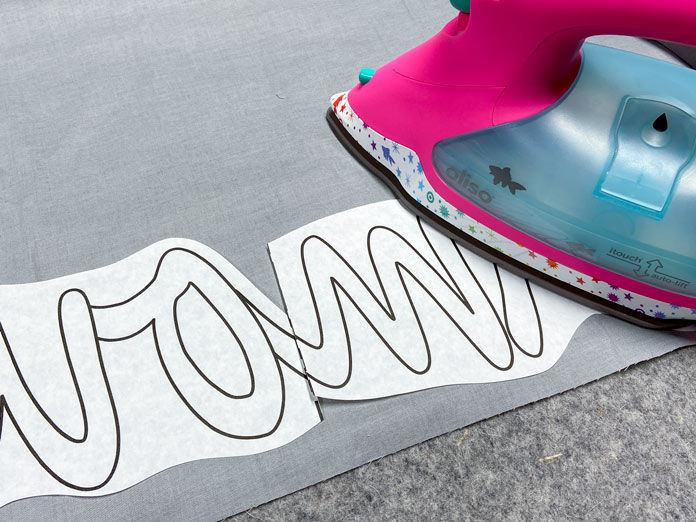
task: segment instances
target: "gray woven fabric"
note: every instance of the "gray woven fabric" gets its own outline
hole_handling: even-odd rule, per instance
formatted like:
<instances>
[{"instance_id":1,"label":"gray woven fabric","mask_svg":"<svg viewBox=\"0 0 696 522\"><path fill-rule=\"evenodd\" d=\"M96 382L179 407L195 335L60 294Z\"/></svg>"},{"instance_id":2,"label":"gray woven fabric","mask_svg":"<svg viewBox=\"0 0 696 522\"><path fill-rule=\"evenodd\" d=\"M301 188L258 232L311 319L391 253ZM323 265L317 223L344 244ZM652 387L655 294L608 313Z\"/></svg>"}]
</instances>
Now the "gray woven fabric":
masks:
<instances>
[{"instance_id":1,"label":"gray woven fabric","mask_svg":"<svg viewBox=\"0 0 696 522\"><path fill-rule=\"evenodd\" d=\"M593 316L581 326L562 358L552 369L542 374L514 381L482 385L449 386L379 400L355 402L322 401L325 421L295 441L276 450L253 456L199 461L181 465L160 473L121 493L95 499L60 497L44 497L15 502L0 510L0 521L28 520L49 521L139 520L184 521L215 521L331 477L364 463L435 436L575 387L622 369L631 364L669 352L676 346L695 343L693 336L640 331L617 320L604 316Z\"/></svg>"},{"instance_id":2,"label":"gray woven fabric","mask_svg":"<svg viewBox=\"0 0 696 522\"><path fill-rule=\"evenodd\" d=\"M126 0L86 2L43 0L39 2L10 1L0 6L0 51L4 68L0 80L0 261L0 283L36 281L108 264L165 237L187 237L208 244L232 262L277 304L280 298L266 250L267 242L295 228L335 212L392 197L377 179L365 173L335 140L322 119L331 93L353 86L359 67L379 65L436 32L452 13L447 2L300 1L208 2ZM20 501L0 510L0 520L215 520L324 479L375 458L455 428L575 386L690 342L680 336L643 332L605 317L595 317L581 327L561 361L549 372L528 379L492 385L447 387L383 400L360 403L323 403L327 421L290 445L256 456L195 462L167 470L122 493L98 499L50 497Z\"/></svg>"}]
</instances>

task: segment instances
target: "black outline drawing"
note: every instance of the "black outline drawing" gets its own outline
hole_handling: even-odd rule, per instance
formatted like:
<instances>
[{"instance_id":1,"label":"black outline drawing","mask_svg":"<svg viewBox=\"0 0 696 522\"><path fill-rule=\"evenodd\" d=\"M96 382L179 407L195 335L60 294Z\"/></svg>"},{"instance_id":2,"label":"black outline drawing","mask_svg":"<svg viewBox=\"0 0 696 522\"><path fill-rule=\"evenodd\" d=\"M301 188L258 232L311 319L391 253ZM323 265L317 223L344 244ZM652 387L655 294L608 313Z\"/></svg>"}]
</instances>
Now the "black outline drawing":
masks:
<instances>
[{"instance_id":1,"label":"black outline drawing","mask_svg":"<svg viewBox=\"0 0 696 522\"><path fill-rule=\"evenodd\" d=\"M406 273L432 300L485 361L500 372L512 369L515 359L515 348L527 357L538 358L544 351L544 333L536 303L529 281L526 285L536 318L539 335L539 346L536 352L527 351L517 342L510 329L504 288L497 265L494 266L503 307L501 316L464 257L458 243L451 242L461 260L483 295L507 341L510 359L508 364L502 366L495 363L468 335L465 330L408 267L397 261L394 265L422 336L427 355L427 363L424 369L412 368L386 340L358 303L338 280L331 276L330 283L341 314L349 363L346 377L341 383L327 383L288 362L275 350L262 319L272 328L305 348L320 350L324 343L321 312L318 307L305 256L313 241L318 241L331 250L339 262L343 263L390 320L396 320L388 292L383 283L379 269L385 270L376 263L371 242L372 234L379 230L388 232L413 251L471 313L476 313L428 237L419 218L417 218L418 227L441 268L433 265L403 236L393 229L383 226L372 226L367 236L367 252L385 305L339 251L320 236L310 234L301 244L302 266L312 301L319 331L319 341L315 343L297 336L291 331L276 323L229 281L216 266L199 253L184 247L176 247L166 250L160 257L153 275L147 284L129 298L116 303L101 305L92 304L83 290L71 287L63 292L58 302L57 315L65 356L82 414L83 428L81 436L74 437L62 430L44 410L32 393L12 352L11 343L0 321L0 334L24 390L52 430L68 442L79 444L86 442L89 431L89 423L78 376L72 366L70 351L63 327L62 305L64 297L73 291L79 293L88 309L99 364L110 402L116 436L116 447L112 467L106 479L98 484L84 485L72 483L64 479L43 460L24 433L4 395L0 395L0 442L5 412L33 458L58 482L77 491L95 491L106 485L112 478L117 468L120 454L120 432L118 414L102 358L102 343L113 343L133 338L149 330L162 369L174 391L196 419L211 430L225 437L243 440L259 439L273 434L282 422L286 405L285 381L281 364L301 377L330 388L343 388L351 380L353 360L350 334L343 308L343 298L347 299L397 360L412 373L419 375L427 373L431 366L431 355L427 337L404 277ZM281 390L279 412L273 427L266 432L253 435L241 435L223 430L209 422L188 400L171 375L161 349L158 334L158 310L147 314L148 319L134 331L122 336L114 337L99 336L93 310L109 310L128 305L147 292L156 282L164 262L172 252L182 252L192 256L212 270L215 274L240 301L263 336L274 359ZM256 380L252 363L241 339L221 312L194 280L188 280L173 301L169 312L181 351L205 384L219 394L233 400L243 400L252 396L256 390ZM239 396L229 393L210 379L195 362L188 351L181 332L177 313L179 300L190 291L197 292L228 329L241 349L251 382L250 391Z\"/></svg>"},{"instance_id":2,"label":"black outline drawing","mask_svg":"<svg viewBox=\"0 0 696 522\"><path fill-rule=\"evenodd\" d=\"M53 431L65 440L77 444L87 441L89 425L78 377L73 368L68 344L65 337L62 313L62 301L70 292L78 292L86 302L94 334L95 345L100 367L112 408L117 441L112 469L105 480L98 484L86 486L69 482L63 478L44 461L27 438L4 395L0 393L0 442L2 438L3 417L6 413L26 447L43 469L62 485L78 491L95 491L106 485L115 473L120 453L120 432L118 417L102 356L101 344L131 339L150 329L160 364L170 384L182 402L201 423L214 432L225 437L242 440L260 439L272 435L282 423L286 405L285 380L280 366L281 362L300 376L307 378L277 354L263 325L253 311L259 309L242 293L210 262L197 252L181 247L175 247L166 251L161 255L153 276L149 282L129 299L108 305L92 305L83 290L76 288L67 289L61 294L58 304L58 323L66 359L82 413L83 431L81 437L73 437L61 429L48 415L38 402L25 380L12 351L11 343L0 320L0 334L25 393ZM157 320L154 316L144 325L128 335L112 338L98 336L93 310L104 310L126 305L145 293L156 281L161 267L168 255L177 251L192 255L211 269L237 297L248 312L269 346L279 378L281 391L279 413L273 427L268 431L254 435L241 435L225 431L213 425L191 405L172 377L163 356L157 333ZM247 353L242 342L218 309L193 281L189 281L171 304L171 314L182 352L207 385L227 398L241 400L251 397L255 391L255 379ZM249 393L240 396L230 395L206 377L190 356L181 337L177 316L178 300L192 288L196 289L229 330L242 351L249 368L252 387ZM287 335L291 334L264 315L266 320Z\"/></svg>"},{"instance_id":3,"label":"black outline drawing","mask_svg":"<svg viewBox=\"0 0 696 522\"><path fill-rule=\"evenodd\" d=\"M58 321L62 343L73 384L79 401L83 423L83 435L78 438L72 437L62 430L47 414L33 395L19 367L12 351L11 346L1 322L0 323L0 334L21 384L33 404L52 429L62 437L70 442L78 444L86 442L89 431L89 426L84 402L77 377L75 373L66 339L62 318L62 304L65 297L72 292L78 292L86 304L90 320L98 359L109 400L114 421L116 436L116 449L112 467L105 480L97 485L86 487L71 483L61 477L49 467L34 448L23 431L6 400L4 395L0 395L0 441L2 440L3 418L3 413L6 413L25 446L43 469L57 481L65 486L82 491L93 491L101 488L110 481L116 470L120 453L120 432L118 415L106 372L104 366L101 348L97 334L92 309L87 296L82 290L73 288L65 291L60 297L58 303Z\"/></svg>"},{"instance_id":4,"label":"black outline drawing","mask_svg":"<svg viewBox=\"0 0 696 522\"><path fill-rule=\"evenodd\" d=\"M503 304L503 320L466 260L458 244L451 241L459 257L486 300L508 342L509 363L504 366L497 365L468 335L463 326L459 324L422 282L403 264L396 262L395 267L417 324L426 350L427 362L425 369L418 370L410 366L388 342L378 330L356 301L339 281L330 276L333 293L339 308L346 342L348 361L348 370L345 379L339 383L330 383L323 381L309 371L306 373L310 380L331 389L341 389L349 383L352 373L352 351L349 330L339 292L347 298L384 345L399 362L412 373L419 375L427 373L431 365L431 355L427 337L403 276L402 272L407 273L426 293L429 297L441 310L462 335L488 364L499 371L508 371L514 366L514 347L528 357L537 358L543 354L544 344L543 328L534 296L529 281L525 280L533 308L539 333L539 350L535 353L524 350L511 333L509 322L504 290L498 267L494 265ZM318 235L310 235L303 240L300 246L303 272L312 303L319 332L319 340L315 344L296 335L296 341L304 347L315 350L321 350L325 343L320 310L317 304L315 292L306 263L306 251L309 240L319 241L335 255L336 261L344 264L391 321L396 320L388 294L383 285L379 267L375 262L370 239L373 233L378 230L385 230L399 239L418 256L468 309L471 313L475 314L463 293L424 231L421 219L416 217L419 230L449 279L449 283L438 271L409 241L396 231L388 227L379 225L371 228L367 235L367 250L373 272L376 276L386 308L365 281L343 256L327 241Z\"/></svg>"}]
</instances>

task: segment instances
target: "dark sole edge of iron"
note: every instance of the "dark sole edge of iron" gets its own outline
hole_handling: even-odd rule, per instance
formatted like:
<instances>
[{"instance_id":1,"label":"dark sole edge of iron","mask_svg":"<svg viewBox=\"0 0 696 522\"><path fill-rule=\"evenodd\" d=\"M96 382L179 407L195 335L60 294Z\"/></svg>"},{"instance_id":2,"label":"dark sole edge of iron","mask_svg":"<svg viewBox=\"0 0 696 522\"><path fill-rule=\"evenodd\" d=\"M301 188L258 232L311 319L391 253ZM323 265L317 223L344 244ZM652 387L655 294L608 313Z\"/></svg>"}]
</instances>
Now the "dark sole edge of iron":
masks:
<instances>
[{"instance_id":1,"label":"dark sole edge of iron","mask_svg":"<svg viewBox=\"0 0 696 522\"><path fill-rule=\"evenodd\" d=\"M683 320L657 319L612 303L534 270L485 244L475 240L443 219L423 209L403 188L395 179L391 172L365 151L352 137L339 121L330 107L326 114L326 118L333 133L341 143L361 165L385 182L406 208L470 250L485 259L496 264L517 275L528 279L540 286L601 312L629 322L638 326L653 329L673 329L692 325L693 321Z\"/></svg>"}]
</instances>

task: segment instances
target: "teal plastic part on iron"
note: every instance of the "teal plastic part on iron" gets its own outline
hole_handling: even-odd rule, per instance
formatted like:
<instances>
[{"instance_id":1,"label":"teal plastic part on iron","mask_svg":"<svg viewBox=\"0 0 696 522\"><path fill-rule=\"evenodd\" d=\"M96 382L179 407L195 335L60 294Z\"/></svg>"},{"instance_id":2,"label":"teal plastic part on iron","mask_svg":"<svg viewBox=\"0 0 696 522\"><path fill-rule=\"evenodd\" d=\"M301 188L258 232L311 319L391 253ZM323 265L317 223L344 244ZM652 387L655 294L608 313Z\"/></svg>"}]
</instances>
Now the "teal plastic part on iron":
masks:
<instances>
[{"instance_id":1,"label":"teal plastic part on iron","mask_svg":"<svg viewBox=\"0 0 696 522\"><path fill-rule=\"evenodd\" d=\"M359 73L359 82L362 84L367 84L371 80L375 73L375 69L366 68L362 68Z\"/></svg>"},{"instance_id":2,"label":"teal plastic part on iron","mask_svg":"<svg viewBox=\"0 0 696 522\"><path fill-rule=\"evenodd\" d=\"M450 138L435 144L432 160L440 177L452 188L500 220L557 249L617 273L671 291L696 298L696 71L631 53L592 44L584 44L582 69L570 91L552 107L530 118Z\"/></svg>"},{"instance_id":3,"label":"teal plastic part on iron","mask_svg":"<svg viewBox=\"0 0 696 522\"><path fill-rule=\"evenodd\" d=\"M672 105L660 101L633 97L626 97L617 116L612 133L612 156L595 191L596 196L615 198L615 202L660 218L664 216L681 172L694 158L694 145L696 141L696 120L686 112ZM649 121L653 115L658 115L654 121Z\"/></svg>"},{"instance_id":4,"label":"teal plastic part on iron","mask_svg":"<svg viewBox=\"0 0 696 522\"><path fill-rule=\"evenodd\" d=\"M466 13L470 13L470 0L450 0L451 5L460 11Z\"/></svg>"}]
</instances>

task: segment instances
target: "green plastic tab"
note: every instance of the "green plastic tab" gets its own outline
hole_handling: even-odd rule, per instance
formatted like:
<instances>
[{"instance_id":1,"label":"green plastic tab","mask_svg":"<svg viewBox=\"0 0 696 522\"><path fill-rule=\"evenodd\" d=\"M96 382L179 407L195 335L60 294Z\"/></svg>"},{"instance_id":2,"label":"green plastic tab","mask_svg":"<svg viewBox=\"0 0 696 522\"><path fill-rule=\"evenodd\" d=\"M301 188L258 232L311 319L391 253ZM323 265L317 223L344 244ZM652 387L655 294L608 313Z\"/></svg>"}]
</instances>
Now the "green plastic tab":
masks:
<instances>
[{"instance_id":1,"label":"green plastic tab","mask_svg":"<svg viewBox=\"0 0 696 522\"><path fill-rule=\"evenodd\" d=\"M464 13L470 13L470 8L471 0L450 0L451 5L460 11Z\"/></svg>"},{"instance_id":2,"label":"green plastic tab","mask_svg":"<svg viewBox=\"0 0 696 522\"><path fill-rule=\"evenodd\" d=\"M359 73L359 82L362 84L366 84L371 80L374 75L375 71L374 69L366 68L362 68Z\"/></svg>"}]
</instances>

